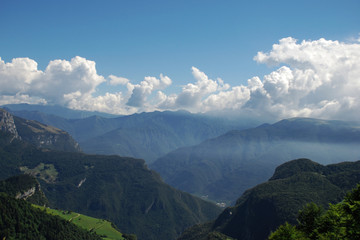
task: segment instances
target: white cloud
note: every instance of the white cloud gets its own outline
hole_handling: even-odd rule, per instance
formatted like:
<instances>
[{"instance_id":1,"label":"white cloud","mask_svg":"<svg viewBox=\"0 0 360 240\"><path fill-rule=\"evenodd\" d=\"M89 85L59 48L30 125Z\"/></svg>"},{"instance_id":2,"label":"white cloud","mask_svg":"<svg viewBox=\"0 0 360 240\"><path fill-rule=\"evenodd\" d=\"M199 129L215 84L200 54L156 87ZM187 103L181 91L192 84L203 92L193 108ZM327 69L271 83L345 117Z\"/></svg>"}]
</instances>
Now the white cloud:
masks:
<instances>
[{"instance_id":1,"label":"white cloud","mask_svg":"<svg viewBox=\"0 0 360 240\"><path fill-rule=\"evenodd\" d=\"M27 92L30 86L34 79L42 77L43 73L37 69L37 64L34 60L27 58L13 58L12 62L6 63L0 58L0 84L1 82L0 94L5 95L15 95L15 94Z\"/></svg>"},{"instance_id":2,"label":"white cloud","mask_svg":"<svg viewBox=\"0 0 360 240\"><path fill-rule=\"evenodd\" d=\"M283 64L289 67L283 66L263 78L264 90L270 95L270 106L281 105L282 107L277 109L280 117L284 117L304 115L317 117L336 118L346 118L347 115L342 114L350 108L357 113L360 109L356 103L359 99L358 91L360 90L360 44L350 44L322 39L314 41L303 41L299 44L294 38L284 38L279 41L279 44L275 44L269 53L265 53L259 52L254 59L258 62L274 66ZM349 104L349 99L353 99L353 104Z\"/></svg>"},{"instance_id":3,"label":"white cloud","mask_svg":"<svg viewBox=\"0 0 360 240\"><path fill-rule=\"evenodd\" d=\"M282 39L267 53L260 52L254 57L254 61L279 68L262 77L255 76L247 81L247 85L231 86L220 78L212 79L196 67L192 67L191 71L195 81L183 85L179 93L166 94L164 90L172 84L172 80L167 76L161 75L157 77L147 76L139 84L134 84L128 79L112 75L108 76L107 80L96 72L95 62L79 57L75 57L69 61L65 60L55 60L50 62L44 71L39 70L35 61L28 58L16 58L6 64L0 57L0 104L26 102L31 103L58 104L78 109L103 111L122 114L129 114L143 111L184 109L194 112L201 112L221 110L230 110L243 114L276 119L298 116L325 118L360 120L360 42L354 41L347 43L322 39L313 41L305 40L300 42L290 37ZM127 91L121 92L99 94L98 87L105 82L114 87L121 85L126 86Z\"/></svg>"},{"instance_id":4,"label":"white cloud","mask_svg":"<svg viewBox=\"0 0 360 240\"><path fill-rule=\"evenodd\" d=\"M204 112L209 108L205 106L208 104L203 101L211 95L223 90L226 90L231 87L227 84L224 84L224 82L220 77L216 80L209 79L206 74L195 67L192 67L192 73L195 79L197 80L196 83L189 83L182 87L182 91L179 95L175 96L171 96L170 99L166 99L160 106L165 106L170 107L170 103L172 103L172 109L179 109L184 108L188 110L197 112L198 111ZM217 97L213 96L212 98L214 99ZM211 100L207 100L210 104Z\"/></svg>"},{"instance_id":5,"label":"white cloud","mask_svg":"<svg viewBox=\"0 0 360 240\"><path fill-rule=\"evenodd\" d=\"M129 79L121 77L118 77L113 75L109 75L108 79L109 78L110 79L109 84L113 86L120 85L126 85L130 82Z\"/></svg>"},{"instance_id":6,"label":"white cloud","mask_svg":"<svg viewBox=\"0 0 360 240\"><path fill-rule=\"evenodd\" d=\"M2 87L0 93L3 96L7 96L23 94L27 95L30 98L43 98L49 103L66 104L64 96L78 91L82 96L94 93L97 86L106 80L104 78L96 73L95 62L79 57L75 57L70 60L72 61L60 60L55 60L50 62L44 72L37 69L37 64L35 61L28 58L18 58L14 59L9 63L5 63L4 61L0 61L0 82Z\"/></svg>"},{"instance_id":7,"label":"white cloud","mask_svg":"<svg viewBox=\"0 0 360 240\"><path fill-rule=\"evenodd\" d=\"M0 105L5 105L10 103L15 104L25 103L32 104L40 104L42 105L47 104L47 101L44 99L37 97L31 97L28 95L19 93L15 95L0 95Z\"/></svg>"},{"instance_id":8,"label":"white cloud","mask_svg":"<svg viewBox=\"0 0 360 240\"><path fill-rule=\"evenodd\" d=\"M161 74L160 75L160 79L153 77L148 76L144 78L144 79L141 83L136 85L128 84L128 89L131 90L132 88L132 93L127 103L128 106L139 107L144 107L147 102L147 99L151 94L154 90L160 90L165 88L171 85L172 82L170 78Z\"/></svg>"}]
</instances>

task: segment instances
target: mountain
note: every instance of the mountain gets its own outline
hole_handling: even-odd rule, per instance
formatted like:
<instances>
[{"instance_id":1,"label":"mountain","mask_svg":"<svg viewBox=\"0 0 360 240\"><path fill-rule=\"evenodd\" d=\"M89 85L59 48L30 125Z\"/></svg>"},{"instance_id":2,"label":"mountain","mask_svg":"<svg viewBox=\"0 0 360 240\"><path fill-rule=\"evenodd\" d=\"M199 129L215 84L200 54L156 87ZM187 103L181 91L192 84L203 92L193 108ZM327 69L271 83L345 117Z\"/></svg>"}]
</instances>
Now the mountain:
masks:
<instances>
[{"instance_id":1,"label":"mountain","mask_svg":"<svg viewBox=\"0 0 360 240\"><path fill-rule=\"evenodd\" d=\"M332 121L304 118L284 119L274 124L264 124L258 127L239 131L231 131L221 136L205 141L200 144L175 150L160 158L148 166L160 174L167 183L179 189L220 202L231 203L247 189L269 179L276 166L285 162L289 159L304 158L309 158L323 164L335 163L345 159L360 160L360 124L355 122Z\"/></svg>"},{"instance_id":2,"label":"mountain","mask_svg":"<svg viewBox=\"0 0 360 240\"><path fill-rule=\"evenodd\" d=\"M320 206L314 203L307 204L304 208L299 211L297 221L298 222L295 227L287 222L279 227L278 227L276 231L271 233L268 239L270 240L293 239L360 239L359 213L360 203L360 185L358 184L356 188L346 194L343 200L335 204L331 204L327 210Z\"/></svg>"},{"instance_id":3,"label":"mountain","mask_svg":"<svg viewBox=\"0 0 360 240\"><path fill-rule=\"evenodd\" d=\"M193 114L183 111L174 112L167 111L163 112L157 112L136 114L119 118L120 127L104 134L85 141L81 142L84 152L106 154L117 154L123 156L128 156L145 159L147 162L151 162L170 151L184 146L188 146L199 143L206 139L220 135L231 129L237 129L242 127L243 122L232 122L228 120L197 114Z\"/></svg>"},{"instance_id":4,"label":"mountain","mask_svg":"<svg viewBox=\"0 0 360 240\"><path fill-rule=\"evenodd\" d=\"M44 219L31 219L34 221L40 222L45 221L50 218L50 222L52 217L42 215L35 212L39 209L54 216L58 216L66 220L65 224L60 221L60 225L63 224L67 227L66 225L71 223L76 225L91 232L91 229L102 238L117 240L134 239L129 235L123 234L114 229L112 223L101 219L97 219L70 211L51 209L47 207L48 201L41 188L39 181L33 176L25 174L15 176L11 177L0 182L0 193L4 193L10 197L2 196L6 201L11 202L10 206L23 206L19 208L15 208L11 210L12 214L22 216L21 221L24 222L19 224L19 220L17 218L17 223L12 225L10 220L3 227L0 221L0 237L12 238L11 234L15 235L19 235L21 231L17 231L16 233L10 233L12 229L19 225L24 225L23 228L24 232L38 232L41 227L39 226L31 226L33 227L26 226L26 222L32 221L31 220L27 218L34 218L34 214L36 216L44 217ZM30 208L25 204L17 204L15 199L20 199L33 204ZM62 230L55 227L47 225L47 227L54 228L46 231L48 232L54 232ZM2 211L1 219L12 218L15 216L6 216L6 211ZM24 217L23 211L31 212L28 217L27 215ZM28 236L22 236L22 239L26 239L27 237L32 238ZM96 237L89 233L91 239ZM1 234L4 232L9 232L5 235ZM78 230L78 231L82 232L84 231ZM59 221L58 219L54 221Z\"/></svg>"},{"instance_id":5,"label":"mountain","mask_svg":"<svg viewBox=\"0 0 360 240\"><path fill-rule=\"evenodd\" d=\"M360 181L360 161L354 162L346 162L324 166L308 159L298 159L286 163L278 167L272 177L268 181L246 191L237 201L235 205L224 210L215 221L206 224L194 226L186 231L178 240L206 239L210 233L217 232L236 239L252 240L265 239L269 236L270 232L276 230L277 227L286 222L296 224L298 213L307 203L313 202L327 209L329 203L336 203L342 200L345 194L356 186Z\"/></svg>"},{"instance_id":6,"label":"mountain","mask_svg":"<svg viewBox=\"0 0 360 240\"><path fill-rule=\"evenodd\" d=\"M144 160L114 156L88 155L84 153L57 151L35 147L30 143L18 138L14 138L14 134L10 132L0 131L0 179L5 179L9 177L23 173L35 176L40 183L42 189L49 201L50 207L73 211L103 219L109 219L123 232L136 234L139 239L174 239L185 229L191 225L207 221L214 218L220 213L220 209L214 204L175 189L164 183L156 172L149 170L145 164Z\"/></svg>"},{"instance_id":7,"label":"mountain","mask_svg":"<svg viewBox=\"0 0 360 240\"><path fill-rule=\"evenodd\" d=\"M2 131L7 132L13 135L15 139L22 139L33 144L34 146L39 147L62 151L66 151L79 152L80 150L79 144L66 132L57 128L39 123L39 122L31 120L26 120L21 118L15 117L5 110L0 108L0 127Z\"/></svg>"},{"instance_id":8,"label":"mountain","mask_svg":"<svg viewBox=\"0 0 360 240\"><path fill-rule=\"evenodd\" d=\"M215 137L234 129L243 129L250 126L255 126L256 122L246 120L231 120L224 117L209 116L202 114L192 114L185 111L169 112L171 111L159 112L154 112L135 114L127 116L122 116L114 118L106 118L98 116L92 116L87 118L77 119L67 119L55 114L50 115L43 112L24 110L20 111L11 109L11 114L27 119L35 120L48 125L51 125L69 132L80 145L83 151L87 153L104 154L113 154L144 159L149 163L169 152L180 147L189 146L199 143L207 139Z\"/></svg>"}]
</instances>

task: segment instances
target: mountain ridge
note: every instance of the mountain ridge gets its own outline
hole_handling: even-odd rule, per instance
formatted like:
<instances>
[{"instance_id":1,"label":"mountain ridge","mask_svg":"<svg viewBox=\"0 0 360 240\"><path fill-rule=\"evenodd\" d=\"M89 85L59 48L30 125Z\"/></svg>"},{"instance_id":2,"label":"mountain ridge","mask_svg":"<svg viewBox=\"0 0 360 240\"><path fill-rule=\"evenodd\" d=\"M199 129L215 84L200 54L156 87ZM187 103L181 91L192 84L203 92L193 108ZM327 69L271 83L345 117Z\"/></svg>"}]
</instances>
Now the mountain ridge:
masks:
<instances>
[{"instance_id":1,"label":"mountain ridge","mask_svg":"<svg viewBox=\"0 0 360 240\"><path fill-rule=\"evenodd\" d=\"M37 147L42 148L50 148L48 149L67 151L77 152L81 151L78 143L66 132L57 128L43 124L33 120L28 120L24 119L14 116L5 110L0 108L0 126L2 131L10 133L14 139L20 139L30 143Z\"/></svg>"},{"instance_id":2,"label":"mountain ridge","mask_svg":"<svg viewBox=\"0 0 360 240\"><path fill-rule=\"evenodd\" d=\"M273 232L278 226L287 222L295 224L298 212L301 209L308 203L313 202L327 208L329 203L336 203L342 200L346 192L354 188L360 181L360 161L352 162L344 162L336 164L324 165L319 164L308 159L297 159L285 163L277 167L272 177L267 181L245 191L241 197L237 200L235 205L227 208L211 223L195 226L187 230L178 240L200 240L207 239L208 234L215 231L237 239L252 240L266 239L272 230Z\"/></svg>"},{"instance_id":3,"label":"mountain ridge","mask_svg":"<svg viewBox=\"0 0 360 240\"><path fill-rule=\"evenodd\" d=\"M108 219L115 223L122 232L134 233L141 239L161 239L165 240L174 239L186 228L194 224L210 220L221 211L215 204L208 202L184 192L175 189L164 183L156 172L149 170L144 160L117 156L91 155L79 152L67 152L41 148L36 147L30 143L20 139L14 139L10 141L13 137L9 132L0 131L0 180L23 173L28 173L36 176L41 185L42 189L49 201L50 207L70 210L103 219Z\"/></svg>"},{"instance_id":4,"label":"mountain ridge","mask_svg":"<svg viewBox=\"0 0 360 240\"><path fill-rule=\"evenodd\" d=\"M209 116L202 114L195 114L185 111L172 111L140 113L126 116L118 116L114 118L106 118L98 116L93 116L81 119L67 119L37 111L38 112L22 110L23 111L11 111L12 114L23 118L35 120L45 124L54 126L69 132L73 138L77 140L84 152L99 154L116 154L122 156L132 157L144 159L149 163L161 156L177 148L196 144L206 139L218 136L232 129L242 129L251 126L255 126L256 122L247 120L242 121L230 120L222 116Z\"/></svg>"},{"instance_id":5,"label":"mountain ridge","mask_svg":"<svg viewBox=\"0 0 360 240\"><path fill-rule=\"evenodd\" d=\"M237 196L247 189L269 178L277 165L281 164L289 159L304 158L314 159L318 162L328 164L338 162L343 158L357 160L360 156L360 124L340 121L332 121L304 118L296 118L288 120L283 120L273 124L264 124L258 127L241 130L233 130L215 138L204 141L197 145L177 149L161 157L149 165L151 169L159 172L165 182L182 190L199 195L208 195L211 200L230 202L235 200Z\"/></svg>"}]
</instances>

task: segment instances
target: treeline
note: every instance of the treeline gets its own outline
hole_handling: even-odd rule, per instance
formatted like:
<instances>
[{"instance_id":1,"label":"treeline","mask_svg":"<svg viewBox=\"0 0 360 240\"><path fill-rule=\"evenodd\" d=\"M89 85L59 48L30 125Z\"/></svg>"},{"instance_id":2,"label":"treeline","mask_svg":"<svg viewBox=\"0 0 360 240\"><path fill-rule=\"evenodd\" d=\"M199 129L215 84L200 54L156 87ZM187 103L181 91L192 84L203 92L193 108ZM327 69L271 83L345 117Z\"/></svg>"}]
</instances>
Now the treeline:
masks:
<instances>
[{"instance_id":1,"label":"treeline","mask_svg":"<svg viewBox=\"0 0 360 240\"><path fill-rule=\"evenodd\" d=\"M342 202L335 204L330 204L328 210L326 211L320 206L314 203L307 204L305 208L299 212L298 219L298 224L294 226L288 223L283 224L274 232L270 235L269 240L294 240L299 239L303 240L328 239L334 239L351 240L360 239L360 184L358 187L348 194L346 196Z\"/></svg>"},{"instance_id":2,"label":"treeline","mask_svg":"<svg viewBox=\"0 0 360 240\"><path fill-rule=\"evenodd\" d=\"M99 236L84 229L78 227L57 216L52 216L41 210L33 207L27 202L23 200L17 200L9 196L4 193L0 193L0 239L12 239L31 240L35 239L42 240L50 239L55 240L64 240L62 239L75 240L81 239L88 240L102 240Z\"/></svg>"}]
</instances>

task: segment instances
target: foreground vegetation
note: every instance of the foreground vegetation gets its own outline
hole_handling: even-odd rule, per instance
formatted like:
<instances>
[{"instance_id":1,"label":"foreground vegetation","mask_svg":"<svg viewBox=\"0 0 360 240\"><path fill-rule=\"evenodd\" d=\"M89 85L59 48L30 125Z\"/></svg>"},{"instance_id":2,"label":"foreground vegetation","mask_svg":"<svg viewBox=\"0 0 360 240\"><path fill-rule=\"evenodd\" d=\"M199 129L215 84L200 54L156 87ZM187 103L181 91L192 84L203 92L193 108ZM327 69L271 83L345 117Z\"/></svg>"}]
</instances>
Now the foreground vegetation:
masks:
<instances>
[{"instance_id":1,"label":"foreground vegetation","mask_svg":"<svg viewBox=\"0 0 360 240\"><path fill-rule=\"evenodd\" d=\"M31 240L35 239L42 240L50 239L55 240L64 240L62 239L75 240L81 239L88 240L102 240L99 236L94 233L78 227L59 217L51 215L39 209L32 207L31 204L23 200L18 200L9 196L4 193L0 193L0 239L12 239Z\"/></svg>"},{"instance_id":2,"label":"foreground vegetation","mask_svg":"<svg viewBox=\"0 0 360 240\"><path fill-rule=\"evenodd\" d=\"M288 223L283 224L274 232L270 235L269 240L291 240L300 239L304 240L321 239L341 239L345 240L360 239L360 184L357 188L347 195L342 202L335 204L330 204L329 209L325 212L322 207L314 203L308 204L304 209L299 212L298 221L298 225L295 226Z\"/></svg>"},{"instance_id":3,"label":"foreground vegetation","mask_svg":"<svg viewBox=\"0 0 360 240\"><path fill-rule=\"evenodd\" d=\"M114 228L114 226L111 222L101 219L91 217L81 214L70 211L66 211L35 206L36 207L45 211L49 214L60 217L74 224L91 232L94 232L105 240L117 240L136 239L135 235L128 235L124 234L124 235Z\"/></svg>"}]
</instances>

